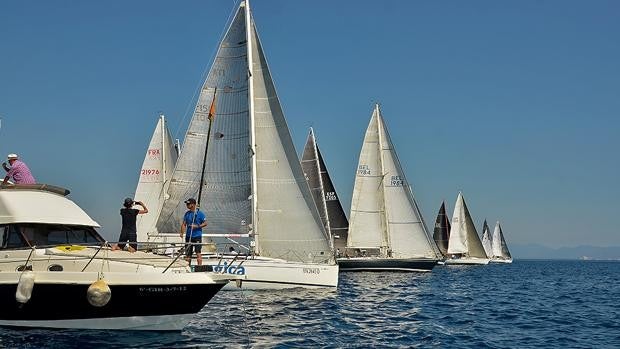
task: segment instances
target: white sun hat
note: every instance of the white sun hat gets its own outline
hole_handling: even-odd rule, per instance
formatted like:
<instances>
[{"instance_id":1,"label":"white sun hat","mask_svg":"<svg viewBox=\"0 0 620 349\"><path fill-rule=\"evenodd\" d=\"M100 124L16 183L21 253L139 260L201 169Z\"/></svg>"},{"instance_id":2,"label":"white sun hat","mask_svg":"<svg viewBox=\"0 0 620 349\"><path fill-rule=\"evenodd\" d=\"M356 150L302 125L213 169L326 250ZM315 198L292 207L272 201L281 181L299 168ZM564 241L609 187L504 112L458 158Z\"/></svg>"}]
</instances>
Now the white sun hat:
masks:
<instances>
[{"instance_id":1,"label":"white sun hat","mask_svg":"<svg viewBox=\"0 0 620 349\"><path fill-rule=\"evenodd\" d=\"M9 154L8 154L7 158L10 159L18 159L18 155L13 153Z\"/></svg>"}]
</instances>

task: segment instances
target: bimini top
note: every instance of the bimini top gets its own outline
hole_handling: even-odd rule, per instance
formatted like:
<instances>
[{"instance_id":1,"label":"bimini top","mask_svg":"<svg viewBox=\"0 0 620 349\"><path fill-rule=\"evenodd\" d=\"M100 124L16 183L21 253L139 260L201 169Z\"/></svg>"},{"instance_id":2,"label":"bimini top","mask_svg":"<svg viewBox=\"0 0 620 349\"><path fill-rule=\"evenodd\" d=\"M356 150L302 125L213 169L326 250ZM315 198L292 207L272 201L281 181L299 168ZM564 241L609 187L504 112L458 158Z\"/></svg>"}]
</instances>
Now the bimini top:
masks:
<instances>
[{"instance_id":1,"label":"bimini top","mask_svg":"<svg viewBox=\"0 0 620 349\"><path fill-rule=\"evenodd\" d=\"M99 224L86 214L79 206L65 196L70 192L63 188L41 184L35 185L6 185L0 187L0 224L25 223L60 224L99 227Z\"/></svg>"}]
</instances>

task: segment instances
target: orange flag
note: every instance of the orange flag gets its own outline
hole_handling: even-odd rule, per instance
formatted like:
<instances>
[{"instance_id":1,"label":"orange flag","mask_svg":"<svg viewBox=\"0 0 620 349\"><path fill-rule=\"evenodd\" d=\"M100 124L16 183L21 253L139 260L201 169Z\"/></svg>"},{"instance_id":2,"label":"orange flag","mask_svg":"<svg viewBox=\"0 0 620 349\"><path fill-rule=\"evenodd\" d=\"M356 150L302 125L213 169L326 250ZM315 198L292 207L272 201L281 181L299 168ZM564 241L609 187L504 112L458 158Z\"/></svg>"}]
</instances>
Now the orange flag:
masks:
<instances>
[{"instance_id":1,"label":"orange flag","mask_svg":"<svg viewBox=\"0 0 620 349\"><path fill-rule=\"evenodd\" d=\"M208 117L210 121L214 121L213 120L215 116L216 108L216 97L217 87L215 87L213 99L211 104L209 112Z\"/></svg>"}]
</instances>

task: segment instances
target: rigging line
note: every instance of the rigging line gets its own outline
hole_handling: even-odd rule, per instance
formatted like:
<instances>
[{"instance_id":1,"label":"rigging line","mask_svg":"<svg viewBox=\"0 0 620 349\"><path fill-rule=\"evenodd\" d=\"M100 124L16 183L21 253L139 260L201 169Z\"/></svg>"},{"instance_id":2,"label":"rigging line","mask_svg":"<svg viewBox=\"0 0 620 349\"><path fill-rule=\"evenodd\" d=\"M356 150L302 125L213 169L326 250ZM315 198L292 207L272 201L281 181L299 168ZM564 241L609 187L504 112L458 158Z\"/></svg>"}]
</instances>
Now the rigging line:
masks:
<instances>
[{"instance_id":1,"label":"rigging line","mask_svg":"<svg viewBox=\"0 0 620 349\"><path fill-rule=\"evenodd\" d=\"M220 45L232 22L234 14L236 14L238 6L233 6L231 11L226 21L226 25L224 27L220 35L216 45L210 56L209 62L202 71L198 85L195 89L191 99L188 103L185 111L182 118L177 125L175 132L175 138L179 139L179 133L181 130L183 124L188 117L189 111L193 104L196 99L197 94L199 94L205 82L211 66L212 66L215 61L216 55L220 48Z\"/></svg>"}]
</instances>

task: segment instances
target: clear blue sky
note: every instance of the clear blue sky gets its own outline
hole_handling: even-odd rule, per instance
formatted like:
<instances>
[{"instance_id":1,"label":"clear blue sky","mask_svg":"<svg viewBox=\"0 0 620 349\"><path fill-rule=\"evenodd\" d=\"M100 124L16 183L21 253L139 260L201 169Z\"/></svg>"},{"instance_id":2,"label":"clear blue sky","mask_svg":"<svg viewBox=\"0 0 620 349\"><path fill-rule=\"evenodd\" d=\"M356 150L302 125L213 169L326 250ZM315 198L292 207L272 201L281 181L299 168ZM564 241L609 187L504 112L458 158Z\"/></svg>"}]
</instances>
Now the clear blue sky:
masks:
<instances>
[{"instance_id":1,"label":"clear blue sky","mask_svg":"<svg viewBox=\"0 0 620 349\"><path fill-rule=\"evenodd\" d=\"M346 211L349 207L360 147L374 101L381 102L391 135L426 220L431 227L442 199L452 211L458 190L462 190L479 229L483 219L501 220L509 244L539 243L550 246L620 245L616 215L620 212L618 179L620 170L620 1L328 1L253 0L253 10L272 73L299 152L312 125ZM120 224L119 209L123 198L134 193L140 167L159 111L166 113L171 131L182 140L195 92L211 62L234 1L6 1L0 2L0 154L19 152L39 181L71 188L71 197L102 225L103 236L116 240Z\"/></svg>"}]
</instances>

